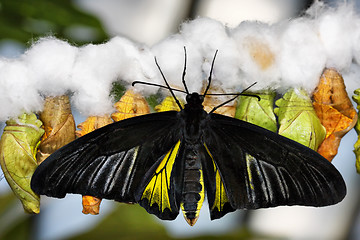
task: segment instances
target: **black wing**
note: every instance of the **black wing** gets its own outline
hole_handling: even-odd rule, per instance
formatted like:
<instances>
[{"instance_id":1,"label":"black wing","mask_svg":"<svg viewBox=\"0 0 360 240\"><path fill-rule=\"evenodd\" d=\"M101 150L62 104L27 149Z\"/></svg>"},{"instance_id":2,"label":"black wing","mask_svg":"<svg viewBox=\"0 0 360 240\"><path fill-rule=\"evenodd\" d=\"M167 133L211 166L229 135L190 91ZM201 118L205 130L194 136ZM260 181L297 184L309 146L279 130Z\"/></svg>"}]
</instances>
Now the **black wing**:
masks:
<instances>
[{"instance_id":1,"label":"black wing","mask_svg":"<svg viewBox=\"0 0 360 240\"><path fill-rule=\"evenodd\" d=\"M206 150L210 157L204 158L208 162L212 159L216 166L213 171L218 170L224 185L227 199L232 208L226 210L223 214L216 211L212 217L216 218L234 209L252 209L272 207L283 205L325 206L334 204L342 200L346 194L346 186L341 175L333 165L320 155L314 151L296 142L267 130L246 122L216 114L209 114L209 119L204 135ZM208 198L214 200L210 205L210 211L213 203L217 200L214 189L208 193ZM211 167L206 167L206 171L210 171ZM208 176L215 176L211 172ZM208 163L202 166L212 165Z\"/></svg>"},{"instance_id":2,"label":"black wing","mask_svg":"<svg viewBox=\"0 0 360 240\"><path fill-rule=\"evenodd\" d=\"M201 158L204 178L204 182L207 194L207 199L209 204L210 216L212 220L217 219L222 217L226 214L233 211L237 209L232 207L221 176L218 168L215 163L214 159L208 148L206 144L199 149ZM223 159L221 158L222 161L230 161L232 160Z\"/></svg>"},{"instance_id":3,"label":"black wing","mask_svg":"<svg viewBox=\"0 0 360 240\"><path fill-rule=\"evenodd\" d=\"M31 181L31 186L35 193L55 197L62 198L68 193L87 195L124 202L137 202L136 196L140 186L144 187L142 182L144 177L150 174L149 170L156 169L164 157L180 139L181 133L177 112L171 112L155 113L125 120L105 126L82 137L61 148L45 160L36 170ZM179 208L172 205L173 209ZM174 200L172 204L179 202ZM172 187L171 192L175 191Z\"/></svg>"}]
</instances>

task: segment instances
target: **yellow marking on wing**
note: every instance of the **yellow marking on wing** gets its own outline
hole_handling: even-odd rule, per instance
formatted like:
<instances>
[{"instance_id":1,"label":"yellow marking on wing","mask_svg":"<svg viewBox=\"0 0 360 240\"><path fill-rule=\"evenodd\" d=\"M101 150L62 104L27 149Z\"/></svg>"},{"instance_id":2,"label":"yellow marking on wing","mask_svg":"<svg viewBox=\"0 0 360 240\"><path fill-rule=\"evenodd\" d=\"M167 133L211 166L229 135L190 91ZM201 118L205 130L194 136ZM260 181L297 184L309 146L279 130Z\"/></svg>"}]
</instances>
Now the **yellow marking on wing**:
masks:
<instances>
[{"instance_id":1,"label":"yellow marking on wing","mask_svg":"<svg viewBox=\"0 0 360 240\"><path fill-rule=\"evenodd\" d=\"M150 208L153 204L157 203L159 207L159 211L163 212L167 208L171 210L169 195L170 185L170 179L172 170L180 145L180 141L178 141L174 147L168 152L159 165L156 170L144 191L141 199L145 198L149 200L149 204Z\"/></svg>"},{"instance_id":2,"label":"yellow marking on wing","mask_svg":"<svg viewBox=\"0 0 360 240\"><path fill-rule=\"evenodd\" d=\"M218 170L214 163L214 168L216 172L216 185L215 200L213 205L211 209L213 210L217 207L219 211L223 211L223 206L224 208L225 203L229 202L222 180Z\"/></svg>"},{"instance_id":3,"label":"yellow marking on wing","mask_svg":"<svg viewBox=\"0 0 360 240\"><path fill-rule=\"evenodd\" d=\"M250 187L250 188L254 190L253 180L252 177L252 173L250 167L250 162L255 160L256 159L252 156L248 154L246 154L246 163L248 176Z\"/></svg>"},{"instance_id":4,"label":"yellow marking on wing","mask_svg":"<svg viewBox=\"0 0 360 240\"><path fill-rule=\"evenodd\" d=\"M217 167L216 166L212 156L209 150L205 144L204 145L208 153L212 160L214 166L214 170L216 175L215 178L216 186L215 197L213 206L211 206L211 210L214 210L216 207L220 212L223 211L224 204L229 202L229 200L226 193L224 185Z\"/></svg>"}]
</instances>

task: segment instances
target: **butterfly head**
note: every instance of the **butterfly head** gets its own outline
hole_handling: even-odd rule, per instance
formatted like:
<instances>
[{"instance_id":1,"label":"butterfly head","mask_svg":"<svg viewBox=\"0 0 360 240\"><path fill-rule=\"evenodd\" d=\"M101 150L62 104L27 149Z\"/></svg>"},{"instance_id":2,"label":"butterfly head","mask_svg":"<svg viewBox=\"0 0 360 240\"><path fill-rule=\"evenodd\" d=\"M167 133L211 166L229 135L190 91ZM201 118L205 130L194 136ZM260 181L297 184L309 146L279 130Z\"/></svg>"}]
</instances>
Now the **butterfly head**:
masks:
<instances>
[{"instance_id":1,"label":"butterfly head","mask_svg":"<svg viewBox=\"0 0 360 240\"><path fill-rule=\"evenodd\" d=\"M202 104L204 100L204 96L202 95L197 94L199 93L194 92L192 93L187 95L186 97L186 101L188 105L195 106L202 105Z\"/></svg>"}]
</instances>

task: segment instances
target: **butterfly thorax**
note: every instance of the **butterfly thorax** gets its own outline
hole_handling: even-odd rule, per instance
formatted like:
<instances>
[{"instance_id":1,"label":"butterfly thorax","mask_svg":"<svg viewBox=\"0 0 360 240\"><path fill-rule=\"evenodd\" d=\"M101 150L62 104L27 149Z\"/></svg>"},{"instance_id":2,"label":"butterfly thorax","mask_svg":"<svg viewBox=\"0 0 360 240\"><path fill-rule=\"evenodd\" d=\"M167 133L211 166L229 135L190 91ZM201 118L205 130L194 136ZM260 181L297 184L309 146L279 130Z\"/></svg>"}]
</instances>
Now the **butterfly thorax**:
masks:
<instances>
[{"instance_id":1,"label":"butterfly thorax","mask_svg":"<svg viewBox=\"0 0 360 240\"><path fill-rule=\"evenodd\" d=\"M187 103L184 108L181 112L180 115L184 122L184 141L191 144L199 143L201 139L204 120L207 116L206 110L205 112L202 104L204 99L203 96L195 92L194 93L187 95L186 99Z\"/></svg>"}]
</instances>

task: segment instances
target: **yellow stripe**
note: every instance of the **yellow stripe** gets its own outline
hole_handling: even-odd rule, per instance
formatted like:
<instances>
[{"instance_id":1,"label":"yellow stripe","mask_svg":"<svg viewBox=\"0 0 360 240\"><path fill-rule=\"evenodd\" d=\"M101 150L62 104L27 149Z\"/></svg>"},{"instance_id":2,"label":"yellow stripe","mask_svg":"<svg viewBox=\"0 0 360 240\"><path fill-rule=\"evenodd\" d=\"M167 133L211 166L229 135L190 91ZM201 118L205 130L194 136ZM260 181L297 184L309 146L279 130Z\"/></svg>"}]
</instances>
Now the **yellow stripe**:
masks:
<instances>
[{"instance_id":1,"label":"yellow stripe","mask_svg":"<svg viewBox=\"0 0 360 240\"><path fill-rule=\"evenodd\" d=\"M144 191L141 199L147 198L149 201L150 208L153 204L157 203L159 207L159 211L163 212L167 208L172 211L170 203L169 195L170 185L170 180L172 170L180 145L180 141L178 141L174 147L168 152L161 162L157 168L150 181L146 187Z\"/></svg>"},{"instance_id":2,"label":"yellow stripe","mask_svg":"<svg viewBox=\"0 0 360 240\"><path fill-rule=\"evenodd\" d=\"M230 201L229 200L226 193L222 179L213 159L213 157L210 152L205 143L204 145L208 153L212 160L214 166L214 170L216 175L215 178L216 186L215 197L213 206L211 206L211 210L214 210L216 207L220 212L223 211L224 204Z\"/></svg>"},{"instance_id":3,"label":"yellow stripe","mask_svg":"<svg viewBox=\"0 0 360 240\"><path fill-rule=\"evenodd\" d=\"M205 197L205 190L204 183L203 172L201 168L200 171L200 176L199 183L201 184L202 188L200 192L199 191L200 198L198 202L197 203L197 207L195 212L195 216L196 220L198 218L200 214L200 210L203 204ZM184 206L182 201L180 205L183 213L184 218L187 219L186 214L187 213L184 209Z\"/></svg>"},{"instance_id":4,"label":"yellow stripe","mask_svg":"<svg viewBox=\"0 0 360 240\"><path fill-rule=\"evenodd\" d=\"M248 154L246 154L246 162L248 177L250 185L250 188L254 190L252 175L252 173L250 167L250 163L251 161L255 161L255 158L252 156Z\"/></svg>"}]
</instances>

